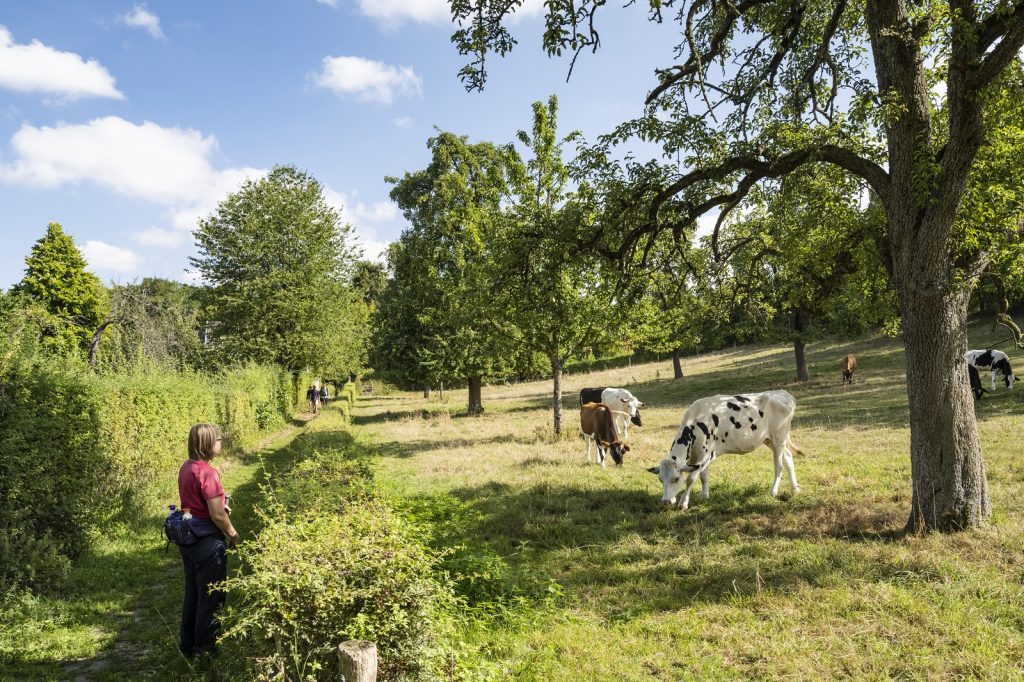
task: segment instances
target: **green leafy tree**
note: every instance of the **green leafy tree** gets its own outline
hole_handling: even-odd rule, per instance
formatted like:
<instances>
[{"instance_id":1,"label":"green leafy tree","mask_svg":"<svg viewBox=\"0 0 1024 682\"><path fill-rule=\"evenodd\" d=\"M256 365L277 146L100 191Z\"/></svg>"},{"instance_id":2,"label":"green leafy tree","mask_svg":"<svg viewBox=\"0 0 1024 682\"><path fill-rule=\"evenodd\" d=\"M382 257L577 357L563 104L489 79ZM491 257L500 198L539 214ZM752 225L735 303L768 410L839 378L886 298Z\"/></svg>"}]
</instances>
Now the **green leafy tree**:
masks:
<instances>
[{"instance_id":1,"label":"green leafy tree","mask_svg":"<svg viewBox=\"0 0 1024 682\"><path fill-rule=\"evenodd\" d=\"M614 138L638 137L659 142L668 156L685 160L668 183L640 162L630 167L630 179L654 196L647 226L621 236L620 256L670 228L659 219L660 208L673 198L684 202L692 219L714 209L733 211L764 180L783 177L806 165L826 162L864 180L885 213L887 226L880 249L899 301L907 364L913 498L907 528L952 530L980 525L991 512L984 462L965 369L966 323L973 284L999 254L982 246L995 227L974 224L965 232L959 220L972 174L984 166L982 149L998 115L990 98L1002 86L1018 104L1024 94L1017 83L1000 81L1024 45L1024 3L1015 1L809 0L651 0L645 5L653 22L676 20L682 28L676 63L660 70L647 98L648 115L622 126ZM461 72L469 87L483 87L488 52L506 53L516 43L502 21L522 5L522 0L449 0L458 29L452 40L474 60ZM597 49L603 0L548 0L543 43L550 54ZM939 81L945 86L946 101L939 107L931 94ZM978 184L981 194L999 190Z\"/></svg>"},{"instance_id":2,"label":"green leafy tree","mask_svg":"<svg viewBox=\"0 0 1024 682\"><path fill-rule=\"evenodd\" d=\"M354 331L349 319L355 295L348 280L359 253L353 244L351 227L341 222L339 213L325 202L320 182L292 166L278 166L262 179L247 181L238 191L229 195L210 216L202 220L194 233L200 254L189 260L210 286L208 310L214 339L214 352L225 362L252 361L277 364L293 371L310 368L332 376L343 376L358 369L361 341L351 336Z\"/></svg>"},{"instance_id":3,"label":"green leafy tree","mask_svg":"<svg viewBox=\"0 0 1024 682\"><path fill-rule=\"evenodd\" d=\"M547 103L533 103L533 124L530 131L520 131L517 138L528 149L529 157L519 173L516 203L511 208L501 251L498 256L500 290L503 294L502 307L515 321L527 349L543 354L549 360L552 382L553 430L560 435L563 425L562 400L562 374L567 362L606 338L616 315L616 308L612 304L615 285L607 283L591 254L582 254L579 247L598 220L595 198L586 185L570 191L570 170L561 157L563 144L576 138L575 133L562 141L557 138L557 98L551 97Z\"/></svg>"},{"instance_id":4,"label":"green leafy tree","mask_svg":"<svg viewBox=\"0 0 1024 682\"><path fill-rule=\"evenodd\" d=\"M23 278L13 290L40 304L51 317L41 334L51 349L87 349L93 333L102 320L106 301L106 292L98 278L86 270L87 263L71 237L63 229L59 223L53 222L48 225L46 235L36 242L26 260L27 267Z\"/></svg>"},{"instance_id":5,"label":"green leafy tree","mask_svg":"<svg viewBox=\"0 0 1024 682\"><path fill-rule=\"evenodd\" d=\"M482 384L485 377L505 371L510 350L507 318L494 303L495 255L505 246L496 240L503 220L502 204L508 200L511 188L509 174L515 158L510 148L500 148L488 143L470 144L466 138L443 131L428 141L432 159L426 169L390 179L395 185L390 197L400 206L410 225L402 245L410 254L421 305L415 313L432 340L423 346L423 361L434 366L435 375L464 377L468 384L468 414L482 414Z\"/></svg>"},{"instance_id":6,"label":"green leafy tree","mask_svg":"<svg viewBox=\"0 0 1024 682\"><path fill-rule=\"evenodd\" d=\"M200 292L197 287L160 278L144 278L141 282L115 286L111 289L109 313L93 334L90 350L90 364L114 370L121 370L137 364L144 358L161 365L175 369L198 368L203 364L202 344L200 340L201 310ZM111 329L110 338L105 342L101 353L101 342L107 329Z\"/></svg>"}]
</instances>

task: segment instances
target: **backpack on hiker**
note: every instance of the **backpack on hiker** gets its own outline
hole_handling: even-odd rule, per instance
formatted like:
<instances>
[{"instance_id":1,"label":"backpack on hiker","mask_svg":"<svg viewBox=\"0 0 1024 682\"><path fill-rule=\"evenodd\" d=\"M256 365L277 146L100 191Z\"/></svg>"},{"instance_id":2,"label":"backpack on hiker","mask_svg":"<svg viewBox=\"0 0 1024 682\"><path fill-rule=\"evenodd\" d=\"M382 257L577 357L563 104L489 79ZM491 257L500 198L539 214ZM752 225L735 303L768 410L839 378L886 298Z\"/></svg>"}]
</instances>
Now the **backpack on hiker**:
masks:
<instances>
[{"instance_id":1,"label":"backpack on hiker","mask_svg":"<svg viewBox=\"0 0 1024 682\"><path fill-rule=\"evenodd\" d=\"M190 546L199 540L192 528L191 522L193 518L189 509L177 509L175 505L169 505L170 512L165 519L163 525L164 533L168 541L179 546Z\"/></svg>"}]
</instances>

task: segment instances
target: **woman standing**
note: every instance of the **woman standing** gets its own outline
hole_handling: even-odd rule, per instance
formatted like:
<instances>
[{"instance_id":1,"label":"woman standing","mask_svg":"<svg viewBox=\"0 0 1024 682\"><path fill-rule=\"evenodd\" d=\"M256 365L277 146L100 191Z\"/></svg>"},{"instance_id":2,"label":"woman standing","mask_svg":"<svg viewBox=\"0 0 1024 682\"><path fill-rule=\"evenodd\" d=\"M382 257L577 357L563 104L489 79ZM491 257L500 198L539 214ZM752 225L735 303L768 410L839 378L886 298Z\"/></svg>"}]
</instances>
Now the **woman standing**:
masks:
<instances>
[{"instance_id":1,"label":"woman standing","mask_svg":"<svg viewBox=\"0 0 1024 682\"><path fill-rule=\"evenodd\" d=\"M227 576L226 547L237 544L239 537L230 520L231 508L226 502L225 493L217 471L209 462L222 451L222 433L216 425L201 423L191 427L188 442L188 458L179 471L178 485L181 508L192 515L191 524L193 532L199 539L192 545L179 547L184 566L185 587L180 636L180 650L187 658L203 653L214 654L218 625L215 620L218 609L223 605L226 596L223 591L210 589L210 585L225 580Z\"/></svg>"}]
</instances>

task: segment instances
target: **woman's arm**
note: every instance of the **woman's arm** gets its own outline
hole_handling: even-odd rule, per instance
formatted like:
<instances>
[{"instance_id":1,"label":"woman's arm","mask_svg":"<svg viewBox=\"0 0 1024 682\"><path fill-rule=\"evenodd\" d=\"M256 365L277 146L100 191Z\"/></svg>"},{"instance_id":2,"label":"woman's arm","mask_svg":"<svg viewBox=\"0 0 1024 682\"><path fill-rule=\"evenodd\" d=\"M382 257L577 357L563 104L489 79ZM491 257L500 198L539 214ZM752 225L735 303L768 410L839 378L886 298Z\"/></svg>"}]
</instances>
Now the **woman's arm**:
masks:
<instances>
[{"instance_id":1,"label":"woman's arm","mask_svg":"<svg viewBox=\"0 0 1024 682\"><path fill-rule=\"evenodd\" d=\"M211 519L220 530L227 536L229 543L233 546L238 543L239 537L237 532L234 528L224 506L224 496L218 496L207 500L207 506Z\"/></svg>"}]
</instances>

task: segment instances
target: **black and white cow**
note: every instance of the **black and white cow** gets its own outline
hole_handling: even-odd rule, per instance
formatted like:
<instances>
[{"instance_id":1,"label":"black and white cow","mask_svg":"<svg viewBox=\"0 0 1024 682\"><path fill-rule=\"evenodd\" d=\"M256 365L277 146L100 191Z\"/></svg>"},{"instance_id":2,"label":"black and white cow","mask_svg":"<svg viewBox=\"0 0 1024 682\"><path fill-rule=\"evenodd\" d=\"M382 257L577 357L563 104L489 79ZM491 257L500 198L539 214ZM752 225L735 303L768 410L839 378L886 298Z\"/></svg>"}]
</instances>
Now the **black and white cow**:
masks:
<instances>
[{"instance_id":1,"label":"black and white cow","mask_svg":"<svg viewBox=\"0 0 1024 682\"><path fill-rule=\"evenodd\" d=\"M982 387L979 371L974 365L967 364L968 374L970 387L976 400L981 399L986 392Z\"/></svg>"},{"instance_id":2,"label":"black and white cow","mask_svg":"<svg viewBox=\"0 0 1024 682\"><path fill-rule=\"evenodd\" d=\"M642 420L638 409L645 405L625 389L609 387L607 388L583 388L580 393L580 402L581 406L588 403L601 403L607 405L612 409L616 424L616 428L624 437L628 437L628 426L630 422L638 426L642 426Z\"/></svg>"},{"instance_id":3,"label":"black and white cow","mask_svg":"<svg viewBox=\"0 0 1024 682\"><path fill-rule=\"evenodd\" d=\"M709 496L708 466L720 454L751 452L763 444L771 448L774 454L775 475L771 490L772 497L777 495L783 468L787 470L793 492L799 491L794 468L793 453L803 454L791 439L790 432L796 405L794 397L784 390L741 395L720 395L697 400L686 411L667 457L649 471L658 475L663 485L662 502L666 505L675 504L681 489L686 488L677 505L684 510L688 508L691 487L699 475L701 482L701 496L706 500Z\"/></svg>"},{"instance_id":4,"label":"black and white cow","mask_svg":"<svg viewBox=\"0 0 1024 682\"><path fill-rule=\"evenodd\" d=\"M973 366L980 370L991 370L992 391L996 391L996 381L997 373L1001 374L1008 389L1012 390L1012 386L1016 379L1013 373L1007 355L1001 351L989 349L987 350L969 350L965 355L968 364Z\"/></svg>"}]
</instances>

